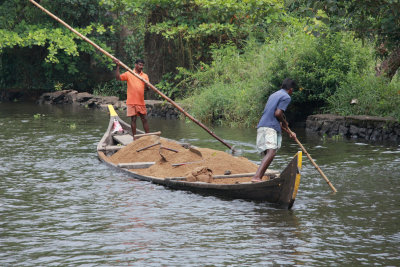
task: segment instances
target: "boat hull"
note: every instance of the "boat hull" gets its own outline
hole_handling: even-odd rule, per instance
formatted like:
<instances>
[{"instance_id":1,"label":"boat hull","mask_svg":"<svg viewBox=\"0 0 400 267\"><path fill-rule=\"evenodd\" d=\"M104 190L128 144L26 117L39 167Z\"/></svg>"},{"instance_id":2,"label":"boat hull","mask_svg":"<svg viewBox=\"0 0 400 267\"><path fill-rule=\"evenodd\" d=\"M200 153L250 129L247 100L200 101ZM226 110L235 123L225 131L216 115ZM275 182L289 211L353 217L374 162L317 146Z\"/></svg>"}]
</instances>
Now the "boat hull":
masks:
<instances>
[{"instance_id":1,"label":"boat hull","mask_svg":"<svg viewBox=\"0 0 400 267\"><path fill-rule=\"evenodd\" d=\"M224 184L197 182L187 182L184 177L168 178L161 178L141 175L131 170L121 168L114 164L108 159L111 152L107 152L104 148L114 145L111 136L112 126L115 119L119 121L124 130L130 131L130 126L113 113L109 113L115 115L110 117L110 122L107 130L103 137L99 143L97 149L99 159L111 167L139 180L147 181L176 190L183 190L205 195L211 195L231 199L242 199L262 202L263 201L271 203L281 208L289 209L293 206L300 182L300 177L301 159L302 153L298 152L292 159L286 167L277 178L257 183L246 183ZM235 175L236 177L241 175Z\"/></svg>"}]
</instances>

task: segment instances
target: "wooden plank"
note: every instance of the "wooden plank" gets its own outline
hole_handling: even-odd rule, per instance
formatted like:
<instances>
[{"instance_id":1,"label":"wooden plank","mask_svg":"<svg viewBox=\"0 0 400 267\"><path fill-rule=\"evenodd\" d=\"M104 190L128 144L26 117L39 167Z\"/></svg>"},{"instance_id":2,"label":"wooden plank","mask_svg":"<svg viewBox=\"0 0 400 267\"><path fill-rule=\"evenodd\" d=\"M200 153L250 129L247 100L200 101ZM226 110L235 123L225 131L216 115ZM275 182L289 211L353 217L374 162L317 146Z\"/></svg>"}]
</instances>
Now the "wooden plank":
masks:
<instances>
[{"instance_id":1,"label":"wooden plank","mask_svg":"<svg viewBox=\"0 0 400 267\"><path fill-rule=\"evenodd\" d=\"M107 151L112 151L119 150L125 147L126 146L120 145L116 145L114 146L108 146L102 147L102 149L100 150Z\"/></svg>"},{"instance_id":2,"label":"wooden plank","mask_svg":"<svg viewBox=\"0 0 400 267\"><path fill-rule=\"evenodd\" d=\"M199 160L201 161L186 162L178 163L174 164L170 164L174 167L176 167L190 164L194 164L203 162L205 160Z\"/></svg>"},{"instance_id":3,"label":"wooden plank","mask_svg":"<svg viewBox=\"0 0 400 267\"><path fill-rule=\"evenodd\" d=\"M240 174L224 175L216 175L212 177L215 179L234 178L242 178L251 177L255 175L255 173L244 173ZM279 175L280 174L279 171L269 171L267 170L264 175L265 176L275 175Z\"/></svg>"},{"instance_id":4,"label":"wooden plank","mask_svg":"<svg viewBox=\"0 0 400 267\"><path fill-rule=\"evenodd\" d=\"M137 134L134 136L134 140L135 140L141 137L146 136L152 135L156 135L160 136L161 135L161 131L157 131L159 132L154 132L141 134Z\"/></svg>"},{"instance_id":5,"label":"wooden plank","mask_svg":"<svg viewBox=\"0 0 400 267\"><path fill-rule=\"evenodd\" d=\"M158 145L162 144L159 142L154 144L153 144L142 148L135 151L138 152L139 152L147 149L153 147L157 145Z\"/></svg>"},{"instance_id":6,"label":"wooden plank","mask_svg":"<svg viewBox=\"0 0 400 267\"><path fill-rule=\"evenodd\" d=\"M113 139L123 145L127 145L132 142L133 142L133 140L132 136L128 134L123 134L125 135L113 135Z\"/></svg>"},{"instance_id":7,"label":"wooden plank","mask_svg":"<svg viewBox=\"0 0 400 267\"><path fill-rule=\"evenodd\" d=\"M148 168L156 163L154 162L135 162L131 163L119 163L117 166L121 168L132 169L143 169Z\"/></svg>"},{"instance_id":8,"label":"wooden plank","mask_svg":"<svg viewBox=\"0 0 400 267\"><path fill-rule=\"evenodd\" d=\"M254 176L255 173L241 173L241 174L223 175L217 175L213 176L214 179L218 179L235 178L246 178ZM280 174L279 171L267 170L264 176L278 176L278 178ZM186 177L170 177L168 178L164 178L167 180L186 180Z\"/></svg>"},{"instance_id":9,"label":"wooden plank","mask_svg":"<svg viewBox=\"0 0 400 267\"><path fill-rule=\"evenodd\" d=\"M179 181L180 180L184 181L188 178L184 177L168 177L164 179L167 180L175 180Z\"/></svg>"},{"instance_id":10,"label":"wooden plank","mask_svg":"<svg viewBox=\"0 0 400 267\"><path fill-rule=\"evenodd\" d=\"M163 149L171 151L177 153L180 151L173 149L162 146L160 146L160 149Z\"/></svg>"}]
</instances>

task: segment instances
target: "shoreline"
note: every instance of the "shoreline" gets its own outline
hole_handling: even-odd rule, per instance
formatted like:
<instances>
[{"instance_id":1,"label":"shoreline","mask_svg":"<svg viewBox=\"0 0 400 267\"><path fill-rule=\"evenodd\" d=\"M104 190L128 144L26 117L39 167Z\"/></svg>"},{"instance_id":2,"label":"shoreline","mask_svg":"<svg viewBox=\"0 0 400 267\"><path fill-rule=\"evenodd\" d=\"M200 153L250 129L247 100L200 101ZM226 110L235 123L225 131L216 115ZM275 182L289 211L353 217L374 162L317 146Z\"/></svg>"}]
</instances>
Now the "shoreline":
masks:
<instances>
[{"instance_id":1,"label":"shoreline","mask_svg":"<svg viewBox=\"0 0 400 267\"><path fill-rule=\"evenodd\" d=\"M112 105L115 109L122 110L126 110L126 105L125 100L119 100L119 98L115 96L96 96L86 92L79 92L75 90L63 90L54 92L44 93L39 97L36 103L41 104L47 104L60 105L64 104L77 105L85 106L89 108L96 108L104 110L108 110L108 105ZM168 102L159 100L145 100L147 112L148 112L147 117L157 117L169 119L179 119L180 115L180 112Z\"/></svg>"},{"instance_id":2,"label":"shoreline","mask_svg":"<svg viewBox=\"0 0 400 267\"><path fill-rule=\"evenodd\" d=\"M381 142L400 143L400 123L395 119L391 117L384 117L361 115L345 116L341 116L330 114L318 114L308 116L305 122L305 129L307 133L335 138L339 137L344 138L364 140L374 142ZM64 90L52 92L42 93L36 100L36 104L45 104L60 105L65 104L76 105L107 110L110 103L115 109L122 110L126 110L125 100L120 100L115 96L98 96L85 92L79 92L75 90ZM155 100L145 100L148 117L155 117L169 119L180 119L181 113L167 101Z\"/></svg>"},{"instance_id":3,"label":"shoreline","mask_svg":"<svg viewBox=\"0 0 400 267\"><path fill-rule=\"evenodd\" d=\"M337 136L346 137L352 139L361 139L369 141L387 141L396 143L400 143L400 123L395 119L391 117L384 117L360 115L350 116L341 116L330 114L319 114L317 115L311 115L307 117L306 124L306 132L316 133L323 136L326 135L330 137Z\"/></svg>"}]
</instances>

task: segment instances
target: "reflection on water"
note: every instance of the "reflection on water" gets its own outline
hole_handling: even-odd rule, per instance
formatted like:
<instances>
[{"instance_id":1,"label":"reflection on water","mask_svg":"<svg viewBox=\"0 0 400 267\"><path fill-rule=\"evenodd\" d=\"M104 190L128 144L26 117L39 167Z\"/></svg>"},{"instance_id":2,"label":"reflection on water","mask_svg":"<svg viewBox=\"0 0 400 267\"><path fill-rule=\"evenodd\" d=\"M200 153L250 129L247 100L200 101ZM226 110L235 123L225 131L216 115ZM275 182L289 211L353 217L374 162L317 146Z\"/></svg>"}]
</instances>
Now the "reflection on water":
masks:
<instances>
[{"instance_id":1,"label":"reflection on water","mask_svg":"<svg viewBox=\"0 0 400 267\"><path fill-rule=\"evenodd\" d=\"M400 265L400 255L398 247L400 239L399 227L400 147L396 145L367 144L361 141L341 140L336 141L307 135L297 128L298 137L339 192L334 194L307 159L303 157L302 182L292 211L278 210L266 204L239 200L227 200L171 190L146 182L136 180L108 168L96 159L96 145L108 124L108 113L96 110L89 110L76 107L40 106L24 103L0 103L0 266L45 266L58 265L119 266L123 265L146 266L205 266L326 265ZM190 142L195 145L226 150L225 146L221 144L193 123L152 119L150 123L151 130L159 130L167 137ZM212 130L252 160L261 161L255 150L255 129L233 129L217 127ZM271 167L281 170L299 148L294 142L284 136L283 145Z\"/></svg>"}]
</instances>

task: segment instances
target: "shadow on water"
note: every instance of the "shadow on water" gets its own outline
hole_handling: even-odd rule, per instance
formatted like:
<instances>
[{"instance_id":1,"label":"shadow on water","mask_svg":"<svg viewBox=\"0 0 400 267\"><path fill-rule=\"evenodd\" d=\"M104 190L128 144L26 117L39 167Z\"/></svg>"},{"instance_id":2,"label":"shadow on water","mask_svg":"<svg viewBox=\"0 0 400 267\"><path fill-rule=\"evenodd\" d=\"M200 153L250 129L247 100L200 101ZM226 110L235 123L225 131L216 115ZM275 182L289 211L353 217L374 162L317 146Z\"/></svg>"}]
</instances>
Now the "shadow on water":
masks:
<instances>
[{"instance_id":1,"label":"shadow on water","mask_svg":"<svg viewBox=\"0 0 400 267\"><path fill-rule=\"evenodd\" d=\"M13 266L88 265L105 266L133 265L138 266L200 266L329 265L400 265L400 253L398 249L400 234L398 224L400 194L400 148L398 144L389 145L366 143L358 140L336 140L308 135L300 129L295 129L301 141L339 192L334 194L312 165L303 156L302 182L292 211L276 209L266 204L241 200L229 200L168 189L146 182L136 180L114 171L98 161L96 154L96 146L108 124L108 112L69 106L41 106L25 103L0 103L0 206L0 266ZM164 136L201 146L227 151L225 147L192 122L150 119L151 130L161 130ZM237 147L243 155L256 162L261 160L255 149L256 129L237 129L214 127L215 133ZM270 168L281 170L300 148L284 135L283 146Z\"/></svg>"}]
</instances>

